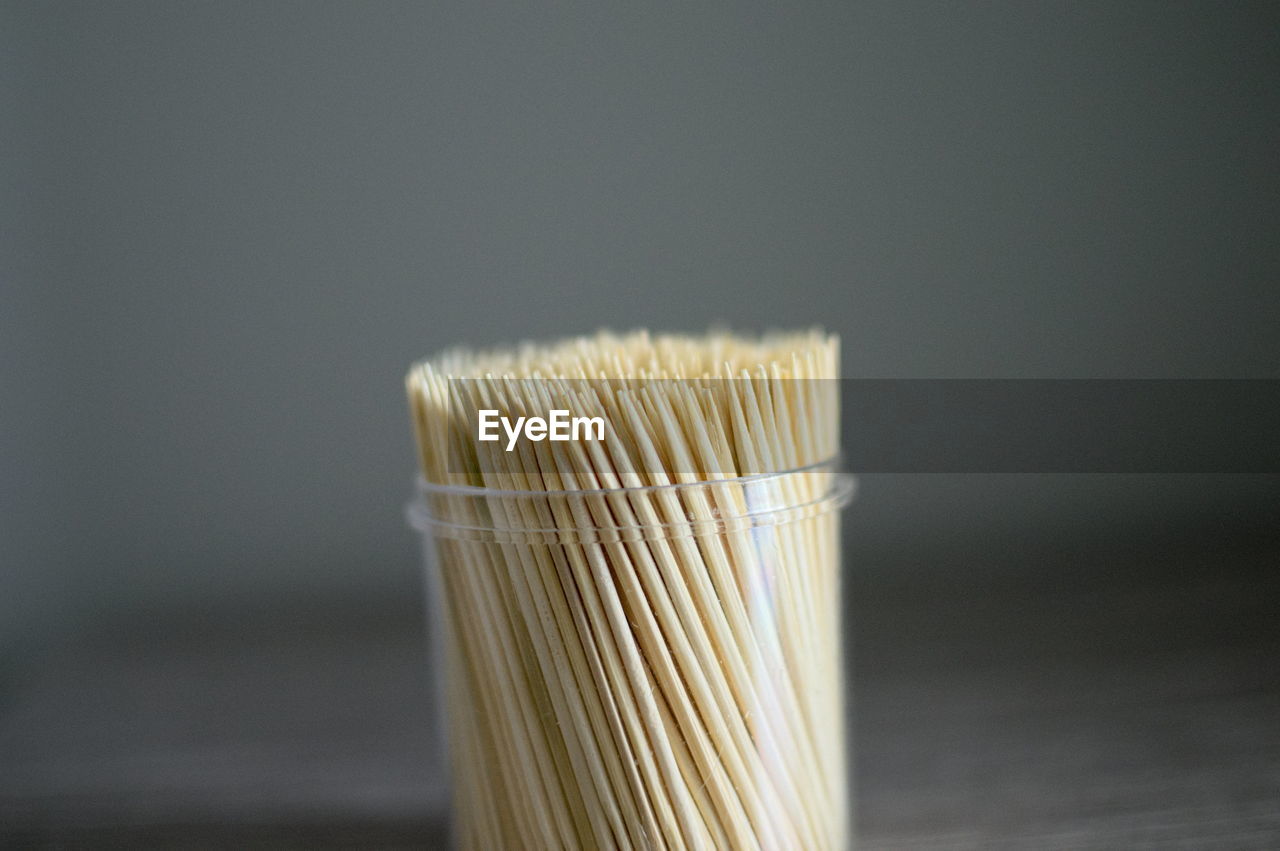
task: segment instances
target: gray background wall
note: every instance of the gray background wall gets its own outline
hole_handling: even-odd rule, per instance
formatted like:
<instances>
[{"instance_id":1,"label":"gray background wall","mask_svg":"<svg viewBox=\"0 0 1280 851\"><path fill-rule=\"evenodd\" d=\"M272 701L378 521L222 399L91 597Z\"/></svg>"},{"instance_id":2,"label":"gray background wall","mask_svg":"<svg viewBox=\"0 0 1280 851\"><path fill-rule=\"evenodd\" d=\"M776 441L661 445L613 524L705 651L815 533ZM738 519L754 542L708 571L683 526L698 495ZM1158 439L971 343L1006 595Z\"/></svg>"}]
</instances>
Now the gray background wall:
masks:
<instances>
[{"instance_id":1,"label":"gray background wall","mask_svg":"<svg viewBox=\"0 0 1280 851\"><path fill-rule=\"evenodd\" d=\"M399 515L414 464L400 381L407 363L444 346L636 326L696 331L715 319L745 328L821 323L843 335L845 374L884 377L1278 377L1280 52L1274 3L887 3L780 6L360 3L3 3L0 7L1 246L0 640L10 641L131 613L287 599L414 597L417 546ZM931 565L959 542L1017 556L1009 541L1275 519L1280 497L1268 477L871 477L851 518L863 565Z\"/></svg>"}]
</instances>

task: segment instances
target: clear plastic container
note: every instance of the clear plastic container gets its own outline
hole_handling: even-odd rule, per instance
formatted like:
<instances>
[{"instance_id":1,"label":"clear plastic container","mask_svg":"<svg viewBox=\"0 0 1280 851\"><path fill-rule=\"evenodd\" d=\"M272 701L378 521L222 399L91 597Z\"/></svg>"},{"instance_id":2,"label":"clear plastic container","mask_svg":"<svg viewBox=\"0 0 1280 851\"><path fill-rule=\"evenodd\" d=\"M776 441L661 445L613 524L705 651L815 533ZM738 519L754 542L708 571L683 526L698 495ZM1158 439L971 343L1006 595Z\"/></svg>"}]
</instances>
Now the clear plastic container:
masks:
<instances>
[{"instance_id":1,"label":"clear plastic container","mask_svg":"<svg viewBox=\"0 0 1280 851\"><path fill-rule=\"evenodd\" d=\"M454 844L463 848L686 848L841 849L850 845L842 647L839 511L852 497L854 479L828 464L779 473L715 481L590 491L516 491L420 484L409 519L423 534L436 667L443 672Z\"/></svg>"}]
</instances>

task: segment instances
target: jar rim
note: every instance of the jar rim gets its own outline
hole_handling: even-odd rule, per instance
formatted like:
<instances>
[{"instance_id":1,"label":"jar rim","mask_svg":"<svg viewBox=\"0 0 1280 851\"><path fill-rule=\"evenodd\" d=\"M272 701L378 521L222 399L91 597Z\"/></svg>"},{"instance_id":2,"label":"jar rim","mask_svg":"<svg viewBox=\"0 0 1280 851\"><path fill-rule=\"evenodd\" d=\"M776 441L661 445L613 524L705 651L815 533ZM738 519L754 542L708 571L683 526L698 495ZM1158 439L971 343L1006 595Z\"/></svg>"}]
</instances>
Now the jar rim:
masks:
<instances>
[{"instance_id":1,"label":"jar rim","mask_svg":"<svg viewBox=\"0 0 1280 851\"><path fill-rule=\"evenodd\" d=\"M516 497L570 497L606 495L628 495L667 491L687 490L701 487L763 483L803 473L841 473L842 456L838 455L814 463L785 470L734 477L700 479L696 481L611 488L576 489L508 489L471 485L449 485L429 481L419 473L417 477L417 492L422 496L446 495L455 496Z\"/></svg>"},{"instance_id":2,"label":"jar rim","mask_svg":"<svg viewBox=\"0 0 1280 851\"><path fill-rule=\"evenodd\" d=\"M487 540L538 541L563 543L597 539L600 535L629 538L677 537L776 524L841 508L851 501L857 486L853 475L840 471L837 461L831 460L773 473L661 485L587 490L507 490L470 486L445 486L426 482L420 477L417 497L406 506L406 517L413 528L439 535ZM568 526L540 527L485 519L453 517L448 509L442 514L431 506L441 496L448 502L461 499L463 505L474 503L482 514L489 513L489 500L531 501L541 505L552 499L580 503L584 497L649 496L656 492L675 495L712 492L737 486L747 499L743 509L725 512L719 507L713 509L710 516L688 516L636 523L574 523ZM819 492L794 500L782 496L778 486L790 477L808 474L826 475L831 481Z\"/></svg>"}]
</instances>

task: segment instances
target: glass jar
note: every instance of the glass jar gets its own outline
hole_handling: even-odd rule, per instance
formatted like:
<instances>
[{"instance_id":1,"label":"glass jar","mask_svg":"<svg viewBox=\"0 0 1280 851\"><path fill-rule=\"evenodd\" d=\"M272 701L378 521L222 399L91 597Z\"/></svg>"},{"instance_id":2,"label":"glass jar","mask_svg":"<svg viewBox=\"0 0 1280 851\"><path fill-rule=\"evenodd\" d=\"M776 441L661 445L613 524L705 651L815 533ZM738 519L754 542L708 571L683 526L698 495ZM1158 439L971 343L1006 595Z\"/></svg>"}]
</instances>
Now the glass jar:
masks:
<instances>
[{"instance_id":1,"label":"glass jar","mask_svg":"<svg viewBox=\"0 0 1280 851\"><path fill-rule=\"evenodd\" d=\"M841 624L840 513L853 494L854 480L830 463L766 475L609 490L521 491L435 485L422 480L408 517L423 534L435 663L441 673L453 799L451 834L461 848L685 848L842 849L850 843Z\"/></svg>"}]
</instances>

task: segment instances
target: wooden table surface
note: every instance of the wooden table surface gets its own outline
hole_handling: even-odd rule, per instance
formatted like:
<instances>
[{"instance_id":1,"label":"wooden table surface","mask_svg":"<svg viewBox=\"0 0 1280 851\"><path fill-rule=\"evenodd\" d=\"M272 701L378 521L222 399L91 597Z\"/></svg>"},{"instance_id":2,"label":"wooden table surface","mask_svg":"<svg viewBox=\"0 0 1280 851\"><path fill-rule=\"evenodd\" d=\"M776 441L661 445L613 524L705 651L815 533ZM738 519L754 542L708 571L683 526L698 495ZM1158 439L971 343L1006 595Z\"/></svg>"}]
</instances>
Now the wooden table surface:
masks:
<instances>
[{"instance_id":1,"label":"wooden table surface","mask_svg":"<svg viewBox=\"0 0 1280 851\"><path fill-rule=\"evenodd\" d=\"M1041 550L1021 569L990 569L958 555L923 569L853 570L851 594L859 845L873 849L1056 848L1280 848L1280 547L1254 541L1245 546ZM286 610L144 619L11 664L0 692L0 847L419 848L441 845L440 788L430 774L429 690L415 600L363 610Z\"/></svg>"}]
</instances>

